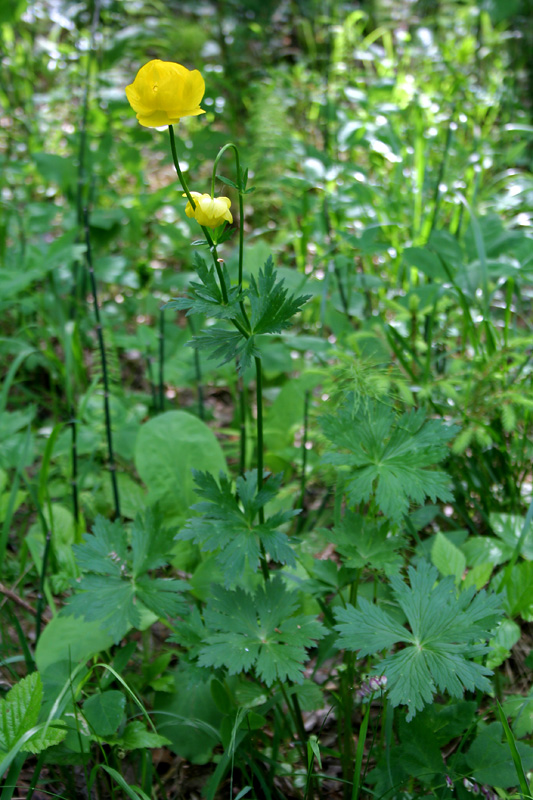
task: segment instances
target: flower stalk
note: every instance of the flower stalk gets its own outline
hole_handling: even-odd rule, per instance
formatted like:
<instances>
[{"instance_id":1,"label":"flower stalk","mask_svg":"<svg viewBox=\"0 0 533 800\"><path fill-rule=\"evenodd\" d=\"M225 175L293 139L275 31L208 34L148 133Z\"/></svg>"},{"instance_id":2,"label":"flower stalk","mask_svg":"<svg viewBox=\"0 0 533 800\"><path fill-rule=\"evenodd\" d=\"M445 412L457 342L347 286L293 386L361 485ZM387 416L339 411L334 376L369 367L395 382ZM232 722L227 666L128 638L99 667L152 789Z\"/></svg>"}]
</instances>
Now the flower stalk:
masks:
<instances>
[{"instance_id":1,"label":"flower stalk","mask_svg":"<svg viewBox=\"0 0 533 800\"><path fill-rule=\"evenodd\" d=\"M104 387L104 410L108 450L108 468L110 472L116 517L121 518L120 505L112 436L109 397L109 386L106 355L105 350L103 332L98 302L97 287L93 264L89 225L89 213L87 208L84 208L84 220L86 251L86 262L90 278L96 322L96 328L101 358Z\"/></svg>"}]
</instances>

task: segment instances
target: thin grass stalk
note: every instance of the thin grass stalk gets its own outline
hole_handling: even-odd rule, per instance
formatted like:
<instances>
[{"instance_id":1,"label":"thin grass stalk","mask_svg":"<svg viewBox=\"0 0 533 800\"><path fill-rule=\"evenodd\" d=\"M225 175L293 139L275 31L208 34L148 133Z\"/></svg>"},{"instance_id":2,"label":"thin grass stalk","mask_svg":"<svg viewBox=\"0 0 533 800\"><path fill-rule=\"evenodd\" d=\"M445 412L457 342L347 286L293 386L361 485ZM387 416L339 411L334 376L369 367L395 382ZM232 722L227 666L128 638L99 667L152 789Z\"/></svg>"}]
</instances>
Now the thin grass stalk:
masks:
<instances>
[{"instance_id":1,"label":"thin grass stalk","mask_svg":"<svg viewBox=\"0 0 533 800\"><path fill-rule=\"evenodd\" d=\"M202 383L203 379L202 374L200 357L198 349L194 348L194 363L198 400L198 410L200 419L205 420L205 411L203 387ZM192 316L188 316L187 321L193 336L195 335L196 331Z\"/></svg>"},{"instance_id":2,"label":"thin grass stalk","mask_svg":"<svg viewBox=\"0 0 533 800\"><path fill-rule=\"evenodd\" d=\"M239 456L239 472L242 477L246 469L246 401L243 378L239 375L237 379L237 390L239 401L239 420L240 432L239 441L240 445Z\"/></svg>"},{"instance_id":3,"label":"thin grass stalk","mask_svg":"<svg viewBox=\"0 0 533 800\"><path fill-rule=\"evenodd\" d=\"M310 391L306 389L304 400L304 427L302 445L302 469L300 483L300 500L299 504L303 514L305 507L306 483L307 453L308 430L309 414Z\"/></svg>"},{"instance_id":4,"label":"thin grass stalk","mask_svg":"<svg viewBox=\"0 0 533 800\"><path fill-rule=\"evenodd\" d=\"M40 775L44 762L45 756L45 752L42 752L39 756L33 773L27 795L25 800L32 800Z\"/></svg>"},{"instance_id":5,"label":"thin grass stalk","mask_svg":"<svg viewBox=\"0 0 533 800\"><path fill-rule=\"evenodd\" d=\"M95 38L100 16L100 0L94 0L93 10L90 31L89 47L87 53L87 63L84 80L81 123L79 131L78 162L78 170L76 188L76 210L78 227L81 232L83 225L84 193L87 180L86 162L88 117L91 79L91 74L95 51ZM80 260L76 259L73 264L73 281L71 311L71 317L74 317L74 309L76 301L85 294L85 285L84 274L82 270L80 282Z\"/></svg>"},{"instance_id":6,"label":"thin grass stalk","mask_svg":"<svg viewBox=\"0 0 533 800\"><path fill-rule=\"evenodd\" d=\"M297 732L299 736L301 751L303 759L303 763L305 764L307 760L307 734L306 734L300 707L299 708L299 703L291 703L284 686L280 680L279 682L280 690L287 706L289 713L293 720ZM296 698L293 692L292 696L293 702Z\"/></svg>"},{"instance_id":7,"label":"thin grass stalk","mask_svg":"<svg viewBox=\"0 0 533 800\"><path fill-rule=\"evenodd\" d=\"M513 762L519 783L523 798L529 798L531 797L529 784L525 773L521 757L516 746L515 738L510 728L506 717L501 706L500 702L496 699L498 714L504 731L505 737L510 749Z\"/></svg>"},{"instance_id":8,"label":"thin grass stalk","mask_svg":"<svg viewBox=\"0 0 533 800\"><path fill-rule=\"evenodd\" d=\"M44 592L47 567L50 549L52 533L49 528L46 535L41 570L37 603L36 614L35 646L36 646L41 634L42 616L44 608Z\"/></svg>"},{"instance_id":9,"label":"thin grass stalk","mask_svg":"<svg viewBox=\"0 0 533 800\"><path fill-rule=\"evenodd\" d=\"M263 486L264 452L263 413L262 382L262 372L261 359L257 356L255 357L256 377L256 383L257 429L257 487L259 493ZM261 541L260 548L261 553L260 559L261 568L265 581L268 581L270 576L263 543ZM265 519L264 512L264 507L259 508L259 518L260 524L264 524Z\"/></svg>"},{"instance_id":10,"label":"thin grass stalk","mask_svg":"<svg viewBox=\"0 0 533 800\"><path fill-rule=\"evenodd\" d=\"M98 303L97 287L92 257L89 223L89 213L86 207L84 213L85 238L86 242L86 262L90 277L97 333L101 359L104 384L104 410L108 451L108 467L111 478L116 518L121 518L120 505L112 436L109 397L109 385L103 331Z\"/></svg>"},{"instance_id":11,"label":"thin grass stalk","mask_svg":"<svg viewBox=\"0 0 533 800\"><path fill-rule=\"evenodd\" d=\"M10 800L13 796L15 789L17 789L17 782L27 754L25 753L19 753L12 762L5 780L0 797L0 800Z\"/></svg>"},{"instance_id":12,"label":"thin grass stalk","mask_svg":"<svg viewBox=\"0 0 533 800\"><path fill-rule=\"evenodd\" d=\"M148 379L152 400L152 406L155 413L158 409L158 403L156 389L155 384L153 378L153 371L152 366L153 358L150 354L148 349L145 357Z\"/></svg>"},{"instance_id":13,"label":"thin grass stalk","mask_svg":"<svg viewBox=\"0 0 533 800\"><path fill-rule=\"evenodd\" d=\"M159 342L159 408L162 413L165 409L164 380L164 313L164 309L160 309L158 338Z\"/></svg>"},{"instance_id":14,"label":"thin grass stalk","mask_svg":"<svg viewBox=\"0 0 533 800\"><path fill-rule=\"evenodd\" d=\"M447 164L448 156L450 149L453 135L453 131L456 127L454 123L455 107L454 103L449 119L446 134L443 157L440 164L438 176L433 197L433 204L434 208L428 237L428 239L435 228L440 208L440 202L442 194L440 188L443 181Z\"/></svg>"},{"instance_id":15,"label":"thin grass stalk","mask_svg":"<svg viewBox=\"0 0 533 800\"><path fill-rule=\"evenodd\" d=\"M7 603L5 607L7 614L16 630L20 645L22 650L27 671L29 673L33 672L36 668L35 662L32 654L30 650L29 643L20 623L17 616Z\"/></svg>"},{"instance_id":16,"label":"thin grass stalk","mask_svg":"<svg viewBox=\"0 0 533 800\"><path fill-rule=\"evenodd\" d=\"M234 152L237 178L239 209L239 245L238 278L239 294L242 289L244 254L244 204L243 200L244 192L244 176L241 171L239 151L235 144L227 143L218 153L213 164L211 190L212 197L214 197L215 183L217 166L222 156L227 149L232 148ZM246 462L246 404L242 377L238 377L237 390L239 406L240 424L239 474L244 475ZM246 319L246 313L242 301L239 305ZM237 373L239 360L237 357Z\"/></svg>"},{"instance_id":17,"label":"thin grass stalk","mask_svg":"<svg viewBox=\"0 0 533 800\"><path fill-rule=\"evenodd\" d=\"M76 534L78 533L79 519L79 507L78 484L78 469L77 446L77 421L72 413L70 413L71 441L71 461L72 477L71 482L73 509L75 522Z\"/></svg>"},{"instance_id":18,"label":"thin grass stalk","mask_svg":"<svg viewBox=\"0 0 533 800\"><path fill-rule=\"evenodd\" d=\"M369 702L360 728L356 753L354 775L351 796L351 800L358 800L361 784L361 771L365 745L370 715L370 702Z\"/></svg>"}]
</instances>

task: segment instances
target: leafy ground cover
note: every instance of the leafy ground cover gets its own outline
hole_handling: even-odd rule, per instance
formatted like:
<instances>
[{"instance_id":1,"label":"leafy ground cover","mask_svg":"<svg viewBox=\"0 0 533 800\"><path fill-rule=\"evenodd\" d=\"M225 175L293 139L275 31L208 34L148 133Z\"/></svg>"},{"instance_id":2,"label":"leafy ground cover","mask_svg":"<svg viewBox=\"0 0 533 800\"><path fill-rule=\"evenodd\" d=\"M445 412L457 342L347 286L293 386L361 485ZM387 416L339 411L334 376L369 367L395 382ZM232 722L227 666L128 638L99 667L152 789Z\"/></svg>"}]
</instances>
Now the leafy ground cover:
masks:
<instances>
[{"instance_id":1,"label":"leafy ground cover","mask_svg":"<svg viewBox=\"0 0 533 800\"><path fill-rule=\"evenodd\" d=\"M527 797L533 772L530 624L533 619L533 574L531 394L533 247L531 15L528 3L386 5L238 0L212 3L18 1L0 9L0 193L0 356L4 377L0 397L0 775L0 798L298 798Z\"/></svg>"}]
</instances>

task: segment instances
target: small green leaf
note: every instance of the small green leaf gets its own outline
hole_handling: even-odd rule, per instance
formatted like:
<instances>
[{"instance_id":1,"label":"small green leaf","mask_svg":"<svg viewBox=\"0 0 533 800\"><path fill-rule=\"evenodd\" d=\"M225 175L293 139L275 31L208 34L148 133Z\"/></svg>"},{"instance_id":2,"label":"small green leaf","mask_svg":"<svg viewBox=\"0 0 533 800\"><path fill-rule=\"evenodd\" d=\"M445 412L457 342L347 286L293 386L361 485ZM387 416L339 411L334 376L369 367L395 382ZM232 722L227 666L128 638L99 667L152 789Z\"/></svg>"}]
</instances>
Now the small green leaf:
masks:
<instances>
[{"instance_id":1,"label":"small green leaf","mask_svg":"<svg viewBox=\"0 0 533 800\"><path fill-rule=\"evenodd\" d=\"M453 575L457 586L460 582L463 574L466 568L466 558L462 551L458 548L445 536L439 531L435 537L431 552L431 558L432 562L443 576Z\"/></svg>"},{"instance_id":2,"label":"small green leaf","mask_svg":"<svg viewBox=\"0 0 533 800\"><path fill-rule=\"evenodd\" d=\"M102 693L93 695L86 700L83 706L83 712L92 732L97 736L104 737L110 736L116 732L123 718L126 698L122 692L114 690L110 690Z\"/></svg>"},{"instance_id":3,"label":"small green leaf","mask_svg":"<svg viewBox=\"0 0 533 800\"><path fill-rule=\"evenodd\" d=\"M121 737L113 740L113 744L117 745L122 749L127 751L132 750L149 748L149 749L162 747L170 744L170 740L165 737L148 730L142 722L136 720L127 725Z\"/></svg>"}]
</instances>

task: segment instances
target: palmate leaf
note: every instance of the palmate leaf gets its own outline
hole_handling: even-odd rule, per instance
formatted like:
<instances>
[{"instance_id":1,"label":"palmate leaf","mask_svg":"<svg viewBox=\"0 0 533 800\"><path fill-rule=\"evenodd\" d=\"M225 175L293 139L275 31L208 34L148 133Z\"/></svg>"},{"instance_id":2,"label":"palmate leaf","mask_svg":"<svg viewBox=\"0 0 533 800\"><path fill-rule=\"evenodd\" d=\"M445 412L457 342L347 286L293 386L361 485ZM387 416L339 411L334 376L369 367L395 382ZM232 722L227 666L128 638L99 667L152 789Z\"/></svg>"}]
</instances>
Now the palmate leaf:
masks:
<instances>
[{"instance_id":1,"label":"palmate leaf","mask_svg":"<svg viewBox=\"0 0 533 800\"><path fill-rule=\"evenodd\" d=\"M337 466L350 468L350 476L347 480L347 491L351 503L356 504L367 501L374 495L378 506L384 515L395 522L400 522L409 509L410 502L421 504L427 499L448 501L453 498L448 488L449 478L445 472L427 469L441 461L447 453L446 444L458 429L454 426L449 426L438 420L426 420L424 410L407 413L398 418L394 411L382 403L372 402L367 405L361 404L353 410L346 406L340 409L336 415L325 415L321 423L325 436L335 447L335 451L326 453L324 461Z\"/></svg>"},{"instance_id":2,"label":"palmate leaf","mask_svg":"<svg viewBox=\"0 0 533 800\"><path fill-rule=\"evenodd\" d=\"M222 472L218 483L210 473L194 472L196 492L203 500L193 506L194 510L201 512L201 516L190 519L175 538L179 540L193 540L204 551L211 552L219 550L216 560L222 569L226 587L233 586L242 574L247 562L256 571L260 565L261 545L274 561L295 566L295 558L288 537L278 529L296 515L295 511L277 512L262 523L256 521L258 513L277 493L281 484L282 476L270 476L266 473L264 486L259 493L257 486L257 471L253 470L236 479L237 500L231 482Z\"/></svg>"},{"instance_id":3,"label":"palmate leaf","mask_svg":"<svg viewBox=\"0 0 533 800\"><path fill-rule=\"evenodd\" d=\"M328 532L328 537L335 545L336 552L341 556L345 567L359 569L367 566L376 570L382 570L389 576L397 573L403 562L403 558L398 551L406 545L405 538L399 535L390 535L390 527L387 521L383 522L347 511L341 522Z\"/></svg>"},{"instance_id":4,"label":"palmate leaf","mask_svg":"<svg viewBox=\"0 0 533 800\"><path fill-rule=\"evenodd\" d=\"M127 531L120 522L112 523L98 516L91 534L85 535L83 544L74 547L78 563L84 574L73 585L76 590L60 614L84 617L87 621L96 621L111 634L115 642L119 641L131 627L138 628L141 624L141 609L147 608L161 618L174 616L185 611L185 603L179 594L189 587L185 582L151 577L148 572L164 565L173 545L173 534L161 528L158 519L149 511L144 515L139 515L133 524L129 546Z\"/></svg>"},{"instance_id":5,"label":"palmate leaf","mask_svg":"<svg viewBox=\"0 0 533 800\"><path fill-rule=\"evenodd\" d=\"M352 606L336 611L338 623L335 627L341 633L337 647L357 651L360 657L371 655L400 643L405 643L405 648L388 655L374 668L374 672L387 675L390 701L395 705L403 704L408 706L408 719L430 702L436 691L447 692L456 697L462 696L464 689L490 691L490 682L486 679L492 672L480 664L470 660L485 655L489 649L486 644L501 615L500 599L497 595L481 592L475 596L473 587L456 597L454 579L450 576L437 583L438 571L425 561L421 561L417 569L409 567L410 586L398 576L391 578L391 586L396 600L407 618L409 628L401 625L382 609L360 597L357 610Z\"/></svg>"},{"instance_id":6,"label":"palmate leaf","mask_svg":"<svg viewBox=\"0 0 533 800\"><path fill-rule=\"evenodd\" d=\"M280 577L267 582L265 588L260 587L252 597L240 589L229 591L216 587L204 614L207 627L215 632L206 637L204 645L200 651L199 662L201 666L227 667L231 675L254 668L259 678L269 686L276 680L291 680L299 684L303 682L303 672L308 648L325 635L325 628L313 617L301 615L292 616L298 605L297 594L287 590Z\"/></svg>"},{"instance_id":7,"label":"palmate leaf","mask_svg":"<svg viewBox=\"0 0 533 800\"><path fill-rule=\"evenodd\" d=\"M284 286L284 280L277 281L277 273L274 268L272 257L270 255L263 268L259 270L258 281L252 275L247 295L251 305L251 327L254 334L278 333L292 325L292 318L311 297L310 295L296 297L292 296L287 297L288 291Z\"/></svg>"},{"instance_id":8,"label":"palmate leaf","mask_svg":"<svg viewBox=\"0 0 533 800\"><path fill-rule=\"evenodd\" d=\"M209 351L208 359L220 359L219 366L234 360L239 356L239 374L243 373L250 365L252 360L256 356L260 356L260 352L256 345L256 341L253 335L247 338L237 331L216 327L212 327L204 330L190 341L190 345L196 349Z\"/></svg>"},{"instance_id":9,"label":"palmate leaf","mask_svg":"<svg viewBox=\"0 0 533 800\"><path fill-rule=\"evenodd\" d=\"M187 296L174 299L165 304L162 308L174 308L180 310L187 310L187 316L194 314L201 314L212 318L225 319L232 319L243 316L239 304L239 291L238 287L231 288L229 277L225 268L222 269L228 298L228 302L224 303L214 267L208 268L204 260L199 254L195 252L194 261L194 266L201 283L192 282L189 287Z\"/></svg>"}]
</instances>

